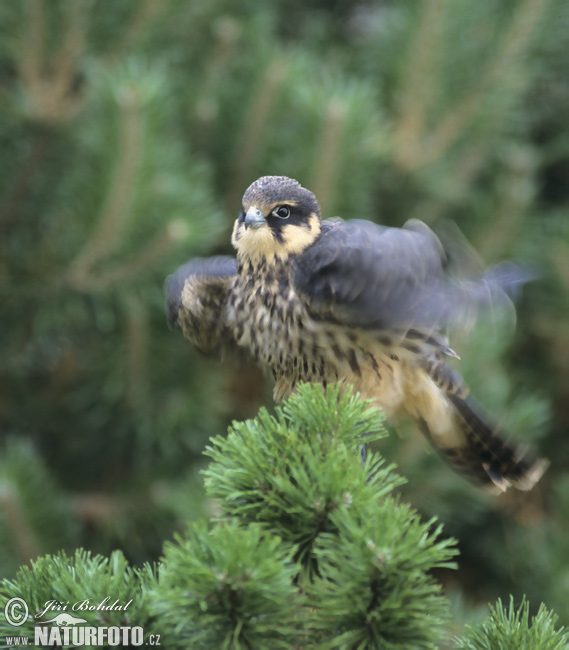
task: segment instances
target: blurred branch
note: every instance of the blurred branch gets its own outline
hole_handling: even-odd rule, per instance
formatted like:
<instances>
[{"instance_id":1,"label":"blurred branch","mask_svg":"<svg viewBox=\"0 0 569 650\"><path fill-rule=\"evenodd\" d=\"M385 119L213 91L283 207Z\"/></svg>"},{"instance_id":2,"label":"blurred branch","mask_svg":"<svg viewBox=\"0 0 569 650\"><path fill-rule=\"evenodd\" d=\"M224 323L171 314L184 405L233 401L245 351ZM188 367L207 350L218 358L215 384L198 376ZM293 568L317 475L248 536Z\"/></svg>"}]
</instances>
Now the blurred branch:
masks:
<instances>
[{"instance_id":1,"label":"blurred branch","mask_svg":"<svg viewBox=\"0 0 569 650\"><path fill-rule=\"evenodd\" d=\"M549 252L549 257L553 263L557 273L558 277L561 281L564 287L565 291L569 292L569 260L567 244L558 241L554 242Z\"/></svg>"},{"instance_id":2,"label":"blurred branch","mask_svg":"<svg viewBox=\"0 0 569 650\"><path fill-rule=\"evenodd\" d=\"M203 146L210 128L218 113L218 106L217 101L214 97L214 93L223 79L229 65L233 59L241 30L241 24L232 17L224 16L214 25L214 34L216 38L211 55L206 58L206 68L200 90L200 95L196 102L195 112L200 125L196 133L197 147Z\"/></svg>"},{"instance_id":3,"label":"blurred branch","mask_svg":"<svg viewBox=\"0 0 569 650\"><path fill-rule=\"evenodd\" d=\"M256 94L253 98L247 114L245 124L240 138L237 145L232 177L228 185L228 191L226 196L228 209L233 213L240 202L244 186L254 179L250 178L253 166L261 150L263 139L271 111L278 98L278 92L285 78L288 65L283 57L275 57L268 66L261 80Z\"/></svg>"},{"instance_id":4,"label":"blurred branch","mask_svg":"<svg viewBox=\"0 0 569 650\"><path fill-rule=\"evenodd\" d=\"M461 135L484 102L485 96L500 84L504 84L507 77L516 75L512 70L518 68L523 60L524 51L528 49L534 31L547 4L547 0L523 0L520 5L509 29L496 53L486 66L479 78L478 86L463 98L441 121L424 143L423 153L420 165L428 164L439 158Z\"/></svg>"},{"instance_id":5,"label":"blurred branch","mask_svg":"<svg viewBox=\"0 0 569 650\"><path fill-rule=\"evenodd\" d=\"M49 59L46 54L45 3L40 0L27 0L28 18L23 37L23 43L17 63L19 73L24 92L28 101L28 110L36 120L49 124L56 124L72 118L80 108L83 99L77 90L79 57L83 49L85 38L85 26L88 3L74 1L66 6L64 27L59 50Z\"/></svg>"},{"instance_id":6,"label":"blurred branch","mask_svg":"<svg viewBox=\"0 0 569 650\"><path fill-rule=\"evenodd\" d=\"M133 198L137 170L141 155L143 128L143 117L136 88L124 87L120 100L121 114L119 140L117 145L118 161L104 209L94 231L72 264L67 274L67 282L80 289L87 283L87 278L94 265L109 254L117 244L123 226L130 212L130 204Z\"/></svg>"},{"instance_id":7,"label":"blurred branch","mask_svg":"<svg viewBox=\"0 0 569 650\"><path fill-rule=\"evenodd\" d=\"M442 219L457 206L453 199L461 201L476 177L487 161L491 139L481 137L468 148L463 149L461 156L444 177L445 196L434 195L429 199L418 203L412 210L408 217L422 220L426 223L433 224Z\"/></svg>"},{"instance_id":8,"label":"blurred branch","mask_svg":"<svg viewBox=\"0 0 569 650\"><path fill-rule=\"evenodd\" d=\"M39 169L44 157L50 137L50 132L44 128L39 128L32 134L30 145L21 164L17 169L12 184L0 209L0 242L6 243L11 228L16 220L21 205L27 194L32 180ZM0 246L0 274L4 269L4 260L5 246Z\"/></svg>"},{"instance_id":9,"label":"blurred branch","mask_svg":"<svg viewBox=\"0 0 569 650\"><path fill-rule=\"evenodd\" d=\"M394 154L395 162L403 169L415 168L418 151L434 96L435 90L438 86L439 65L442 51L442 36L445 7L445 0L427 0L423 5L421 17L415 35L409 59L404 69L399 102L399 112L394 130L395 149Z\"/></svg>"},{"instance_id":10,"label":"blurred branch","mask_svg":"<svg viewBox=\"0 0 569 650\"><path fill-rule=\"evenodd\" d=\"M87 495L75 496L72 501L73 510L76 516L82 521L91 525L100 526L102 522L106 522L110 521L121 514L123 508L116 497L111 496L104 494L91 494Z\"/></svg>"},{"instance_id":11,"label":"blurred branch","mask_svg":"<svg viewBox=\"0 0 569 650\"><path fill-rule=\"evenodd\" d=\"M416 109L417 115L403 118L402 127L400 120L399 133L399 150L395 152L396 160L400 166L409 171L432 163L441 157L461 136L470 122L484 104L487 95L499 86L506 84L506 80L514 78L521 73L519 69L524 59L524 54L530 45L532 36L547 5L547 0L522 0L509 28L497 50L486 65L479 77L477 85L441 118L430 135L425 135L425 129L418 131L418 126L424 126L424 111ZM440 0L431 0L431 4L436 5ZM414 58L409 65L419 63Z\"/></svg>"},{"instance_id":12,"label":"blurred branch","mask_svg":"<svg viewBox=\"0 0 569 650\"><path fill-rule=\"evenodd\" d=\"M341 144L345 129L347 114L346 106L341 100L333 99L327 105L320 142L318 148L314 168L316 172L311 185L316 196L318 196L322 214L326 214L333 202L337 176L341 168L340 151Z\"/></svg>"},{"instance_id":13,"label":"blurred branch","mask_svg":"<svg viewBox=\"0 0 569 650\"><path fill-rule=\"evenodd\" d=\"M148 376L148 306L136 292L129 292L126 297L126 329L124 339L126 347L125 374L126 398L131 409L141 417L145 411L149 392Z\"/></svg>"},{"instance_id":14,"label":"blurred branch","mask_svg":"<svg viewBox=\"0 0 569 650\"><path fill-rule=\"evenodd\" d=\"M112 66L125 57L132 49L136 42L161 10L167 5L163 0L143 0L138 3L137 9L128 25L122 32L117 32L121 35L117 40L115 48L107 54L106 59L107 65Z\"/></svg>"},{"instance_id":15,"label":"blurred branch","mask_svg":"<svg viewBox=\"0 0 569 650\"><path fill-rule=\"evenodd\" d=\"M187 237L187 223L177 220L170 223L166 229L152 240L133 257L111 268L89 274L82 279L80 288L87 291L104 291L139 274L145 273L157 261L166 255L176 243Z\"/></svg>"},{"instance_id":16,"label":"blurred branch","mask_svg":"<svg viewBox=\"0 0 569 650\"><path fill-rule=\"evenodd\" d=\"M4 483L0 485L0 508L4 516L4 520L11 533L11 538L17 546L22 561L26 562L40 554L40 549L34 532L30 525L26 515L27 509L20 501L16 492L11 488L10 484Z\"/></svg>"},{"instance_id":17,"label":"blurred branch","mask_svg":"<svg viewBox=\"0 0 569 650\"><path fill-rule=\"evenodd\" d=\"M476 243L477 248L487 261L504 257L506 247L515 241L522 227L525 211L535 196L535 189L533 181L536 166L530 151L516 147L510 153L505 174L501 184L499 201L491 220L492 228L484 229Z\"/></svg>"}]
</instances>

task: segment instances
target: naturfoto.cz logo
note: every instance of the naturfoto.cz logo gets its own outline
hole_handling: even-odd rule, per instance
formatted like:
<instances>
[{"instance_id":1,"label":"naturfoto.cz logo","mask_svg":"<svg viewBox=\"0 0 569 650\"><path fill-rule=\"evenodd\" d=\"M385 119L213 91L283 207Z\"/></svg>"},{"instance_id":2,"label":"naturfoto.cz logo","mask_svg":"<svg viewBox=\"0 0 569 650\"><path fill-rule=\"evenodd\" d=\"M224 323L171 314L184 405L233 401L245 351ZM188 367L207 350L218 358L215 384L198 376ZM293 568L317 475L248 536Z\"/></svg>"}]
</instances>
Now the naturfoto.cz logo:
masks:
<instances>
[{"instance_id":1,"label":"naturfoto.cz logo","mask_svg":"<svg viewBox=\"0 0 569 650\"><path fill-rule=\"evenodd\" d=\"M13 598L8 601L4 609L5 618L12 627L19 627L29 621L35 620L34 635L34 646L45 647L67 645L71 644L78 647L85 646L140 646L144 644L144 630L138 626L89 626L87 620L69 612L106 611L127 611L133 599L122 605L118 599L113 602L108 597L97 603L93 603L91 598L73 603L62 601L50 600L45 603L42 610L37 612L34 618L30 617L28 604L21 598ZM26 646L31 639L21 635L20 637L6 637L7 646ZM146 645L156 646L160 645L160 635L150 635Z\"/></svg>"}]
</instances>

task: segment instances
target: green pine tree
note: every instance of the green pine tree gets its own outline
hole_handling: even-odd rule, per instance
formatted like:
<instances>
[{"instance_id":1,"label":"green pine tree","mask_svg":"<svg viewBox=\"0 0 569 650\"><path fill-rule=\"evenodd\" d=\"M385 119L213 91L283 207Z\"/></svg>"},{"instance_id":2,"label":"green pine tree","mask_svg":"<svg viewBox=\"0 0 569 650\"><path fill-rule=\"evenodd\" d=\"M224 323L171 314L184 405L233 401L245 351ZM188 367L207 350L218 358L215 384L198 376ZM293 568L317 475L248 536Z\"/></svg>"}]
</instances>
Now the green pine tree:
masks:
<instances>
[{"instance_id":1,"label":"green pine tree","mask_svg":"<svg viewBox=\"0 0 569 650\"><path fill-rule=\"evenodd\" d=\"M78 550L72 558L63 553L38 559L30 567L21 568L15 579L0 582L1 607L18 597L28 605L28 617L17 629L18 635L33 637L36 626L57 637L62 633L49 622L62 609L84 619L78 625L143 628L147 645L159 637L163 647L180 648L269 650L273 648L404 649L450 647L449 603L432 573L433 569L454 569L457 550L434 521L422 522L417 513L392 493L403 480L375 451L362 460L361 443L381 439L385 434L381 412L336 386L329 387L325 395L319 386L304 385L272 416L262 409L256 419L234 424L227 437L214 438L208 452L214 459L205 473L207 493L219 501L219 513L213 525L191 524L186 534L167 544L158 568L132 569L119 551L108 559ZM495 648L560 649L568 646L569 630L555 627L557 616L542 605L530 626L527 601L516 612L512 600L507 612L499 601L486 619L455 639L457 649ZM17 634L8 620L1 620L0 639ZM102 608L110 600L122 606L116 609Z\"/></svg>"},{"instance_id":2,"label":"green pine tree","mask_svg":"<svg viewBox=\"0 0 569 650\"><path fill-rule=\"evenodd\" d=\"M569 629L565 628L554 629L558 616L547 609L543 604L539 607L537 614L530 619L529 612L529 604L524 599L517 610L511 597L508 609L504 606L499 599L495 606L490 606L490 613L488 617L476 626L469 626L463 638L456 640L456 650L490 650L497 647L503 650L564 650L569 647Z\"/></svg>"}]
</instances>

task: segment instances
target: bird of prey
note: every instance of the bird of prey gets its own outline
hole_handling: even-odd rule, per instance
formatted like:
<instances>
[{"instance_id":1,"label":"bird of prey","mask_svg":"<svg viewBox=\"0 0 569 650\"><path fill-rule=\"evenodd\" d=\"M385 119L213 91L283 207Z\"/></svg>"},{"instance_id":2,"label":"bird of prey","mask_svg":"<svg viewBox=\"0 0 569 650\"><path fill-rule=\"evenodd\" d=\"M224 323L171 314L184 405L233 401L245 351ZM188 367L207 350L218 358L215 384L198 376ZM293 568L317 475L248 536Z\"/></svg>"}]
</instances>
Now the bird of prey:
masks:
<instances>
[{"instance_id":1,"label":"bird of prey","mask_svg":"<svg viewBox=\"0 0 569 650\"><path fill-rule=\"evenodd\" d=\"M373 399L391 419L408 415L450 465L477 483L503 491L512 486L522 490L530 490L548 465L509 444L480 414L467 395L461 379L446 360L456 356L442 332L479 308L502 299L509 284L517 283L516 269L500 267L477 280L453 282L445 271L445 254L438 238L423 222L412 220L402 228L383 227L367 221L322 220L316 196L291 178L267 175L255 181L243 194L242 209L233 228L232 243L238 255L191 260L165 280L168 319L202 352L219 353L231 345L247 349L256 360L271 369L275 382L274 397L277 402L289 396L300 382L349 383L364 397Z\"/></svg>"}]
</instances>

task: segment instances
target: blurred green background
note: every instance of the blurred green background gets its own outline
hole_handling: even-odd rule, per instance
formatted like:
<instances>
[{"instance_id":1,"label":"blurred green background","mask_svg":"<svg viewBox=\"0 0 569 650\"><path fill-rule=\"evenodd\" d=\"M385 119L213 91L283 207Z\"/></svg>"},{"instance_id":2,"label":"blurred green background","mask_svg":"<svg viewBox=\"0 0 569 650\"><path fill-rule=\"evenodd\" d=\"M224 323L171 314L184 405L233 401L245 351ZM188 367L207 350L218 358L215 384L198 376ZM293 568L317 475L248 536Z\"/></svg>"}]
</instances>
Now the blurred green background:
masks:
<instances>
[{"instance_id":1,"label":"blurred green background","mask_svg":"<svg viewBox=\"0 0 569 650\"><path fill-rule=\"evenodd\" d=\"M166 325L161 286L165 277L191 256L230 253L230 234L243 191L258 176L275 173L295 177L319 196L324 216L361 217L396 227L415 217L446 234L471 268L515 258L532 267L539 277L522 292L515 331L512 314L498 315L451 342L463 359L459 366L475 396L505 429L552 460L548 473L532 492L489 497L454 474L417 437L392 434L380 449L409 480L402 495L426 517L437 515L460 543L460 569L440 573L459 620L471 618L488 600L526 593L535 608L542 600L569 623L569 261L569 4L563 0L310 0L306 1L218 0L23 0L0 3L0 575L10 576L32 557L79 546L106 554L119 547L134 564L158 558L163 543L189 519L215 515L215 505L204 499L201 474L208 438L271 403L271 386L258 369L204 359Z\"/></svg>"}]
</instances>

